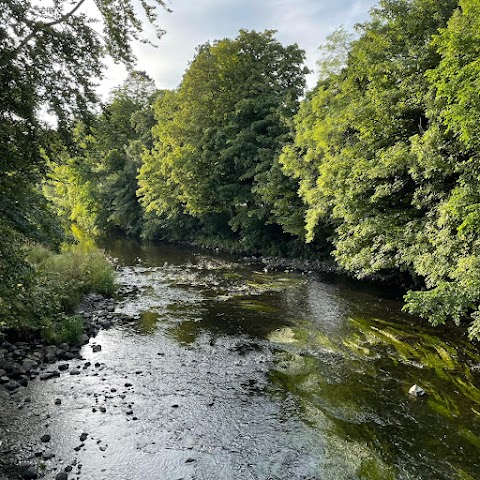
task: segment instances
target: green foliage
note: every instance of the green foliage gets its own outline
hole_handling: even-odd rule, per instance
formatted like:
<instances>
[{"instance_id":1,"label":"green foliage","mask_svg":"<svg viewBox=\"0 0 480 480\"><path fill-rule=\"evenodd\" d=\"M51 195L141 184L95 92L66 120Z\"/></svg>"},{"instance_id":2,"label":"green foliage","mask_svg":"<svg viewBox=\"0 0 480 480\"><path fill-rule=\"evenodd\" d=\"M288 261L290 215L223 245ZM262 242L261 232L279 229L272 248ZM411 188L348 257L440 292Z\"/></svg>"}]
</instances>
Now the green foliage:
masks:
<instances>
[{"instance_id":1,"label":"green foliage","mask_svg":"<svg viewBox=\"0 0 480 480\"><path fill-rule=\"evenodd\" d=\"M27 335L42 336L45 340L58 342L67 341L74 342L83 331L83 323L76 317L72 316L75 308L87 292L95 292L111 296L116 290L114 269L103 252L96 250L84 251L80 246L68 246L60 253L55 253L44 246L33 245L26 248L27 267L24 284L17 284L17 289L8 289L2 300L9 309L10 314L4 326Z\"/></svg>"},{"instance_id":2,"label":"green foliage","mask_svg":"<svg viewBox=\"0 0 480 480\"><path fill-rule=\"evenodd\" d=\"M71 314L84 295L89 292L95 292L107 295L112 295L116 288L114 270L103 252L96 250L85 252L78 246L66 246L64 251L58 254L54 254L40 245L29 248L28 259L35 267L40 283L46 286L53 296L59 300L63 311Z\"/></svg>"},{"instance_id":3,"label":"green foliage","mask_svg":"<svg viewBox=\"0 0 480 480\"><path fill-rule=\"evenodd\" d=\"M251 250L282 239L282 230L278 223L288 224L287 231L298 231L298 214L285 208L286 196L300 204L295 195L295 182L283 177L278 167L277 157L282 147L290 137L289 122L298 108L298 99L304 89L304 53L295 45L284 47L274 37L274 31L259 33L242 30L235 40L226 39L200 46L177 91L167 92L159 98L155 106L157 124L154 129L155 147L144 155L139 177L140 193L145 210L167 219L180 210L200 220L206 230L211 230L211 222L226 221L219 231L235 232L240 241L240 249Z\"/></svg>"},{"instance_id":4,"label":"green foliage","mask_svg":"<svg viewBox=\"0 0 480 480\"><path fill-rule=\"evenodd\" d=\"M65 0L42 2L27 0L4 0L0 9L0 295L0 322L9 328L30 322L31 304L41 310L44 300L46 311L53 311L56 300L47 298L46 291L39 287L34 269L25 259L23 247L34 240L57 245L61 240L61 235L50 205L43 196L38 186L46 172L45 157L58 155L58 144L69 142L69 131L72 120L78 116L88 120L97 103L95 92L96 83L102 76L104 55L109 54L117 61L131 66L134 58L129 42L133 39L142 40L142 17L155 26L157 15L154 6L165 6L161 0L142 1L140 10L136 10L133 0L99 0L95 2L101 18L100 24L82 13L80 8L86 0L78 0L76 4ZM48 111L58 123L57 132L42 123L39 111ZM103 35L97 35L98 27L103 28ZM76 216L85 217L87 213L77 212ZM157 26L158 36L163 33Z\"/></svg>"},{"instance_id":5,"label":"green foliage","mask_svg":"<svg viewBox=\"0 0 480 480\"><path fill-rule=\"evenodd\" d=\"M406 309L439 324L451 319L458 323L469 316L473 321L469 332L472 337L479 337L480 276L478 231L480 220L478 127L480 119L479 87L480 7L476 0L383 0L372 12L372 19L359 27L359 37L348 45L348 38L342 33L333 36L324 51L328 54L320 63L322 70L318 86L305 98L295 119L295 140L284 149L280 159L284 172L299 182L298 193L307 206L306 218L307 240L312 242L333 227L334 256L340 265L360 278L390 272L405 272L419 289L406 295Z\"/></svg>"},{"instance_id":6,"label":"green foliage","mask_svg":"<svg viewBox=\"0 0 480 480\"><path fill-rule=\"evenodd\" d=\"M51 161L51 171L44 187L45 194L56 205L59 216L63 219L64 226L68 231L71 225L75 225L92 237L101 234L119 233L128 236L139 237L143 227L143 212L136 197L138 171L144 149L151 147L152 143L150 130L154 122L151 104L156 94L155 83L143 72L133 71L122 86L112 91L109 103L100 114L93 119L88 127L83 123L79 123L75 128L70 149L57 156L55 162Z\"/></svg>"}]
</instances>

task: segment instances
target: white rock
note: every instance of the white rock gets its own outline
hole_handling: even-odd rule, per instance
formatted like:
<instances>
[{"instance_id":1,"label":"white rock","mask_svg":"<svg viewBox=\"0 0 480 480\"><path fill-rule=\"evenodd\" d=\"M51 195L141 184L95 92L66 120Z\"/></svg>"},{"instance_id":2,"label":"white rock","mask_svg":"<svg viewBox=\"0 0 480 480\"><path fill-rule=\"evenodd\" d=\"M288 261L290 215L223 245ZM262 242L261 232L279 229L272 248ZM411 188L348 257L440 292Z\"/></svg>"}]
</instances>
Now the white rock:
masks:
<instances>
[{"instance_id":1,"label":"white rock","mask_svg":"<svg viewBox=\"0 0 480 480\"><path fill-rule=\"evenodd\" d=\"M425 390L416 384L415 384L410 388L408 393L413 396L417 396L416 397L425 395L426 394Z\"/></svg>"}]
</instances>

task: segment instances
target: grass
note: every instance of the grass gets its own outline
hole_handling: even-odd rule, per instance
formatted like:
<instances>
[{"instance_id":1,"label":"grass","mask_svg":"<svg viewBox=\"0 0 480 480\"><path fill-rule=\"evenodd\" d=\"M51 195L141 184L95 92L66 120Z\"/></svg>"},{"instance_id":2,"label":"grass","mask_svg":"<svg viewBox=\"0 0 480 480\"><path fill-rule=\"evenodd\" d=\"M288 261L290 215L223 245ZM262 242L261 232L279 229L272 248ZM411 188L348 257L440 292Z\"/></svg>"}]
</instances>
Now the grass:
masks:
<instances>
[{"instance_id":1,"label":"grass","mask_svg":"<svg viewBox=\"0 0 480 480\"><path fill-rule=\"evenodd\" d=\"M117 288L114 269L104 252L90 246L86 249L80 246L67 246L59 253L54 252L41 245L31 245L26 248L26 258L32 267L32 275L28 285L21 286L24 290L22 308L16 310L20 313L15 321L5 325L6 329L14 332L15 336L22 338L40 337L49 342L56 343L76 343L83 332L83 320L74 314L75 309L87 293L94 292L109 296L113 294Z\"/></svg>"}]
</instances>

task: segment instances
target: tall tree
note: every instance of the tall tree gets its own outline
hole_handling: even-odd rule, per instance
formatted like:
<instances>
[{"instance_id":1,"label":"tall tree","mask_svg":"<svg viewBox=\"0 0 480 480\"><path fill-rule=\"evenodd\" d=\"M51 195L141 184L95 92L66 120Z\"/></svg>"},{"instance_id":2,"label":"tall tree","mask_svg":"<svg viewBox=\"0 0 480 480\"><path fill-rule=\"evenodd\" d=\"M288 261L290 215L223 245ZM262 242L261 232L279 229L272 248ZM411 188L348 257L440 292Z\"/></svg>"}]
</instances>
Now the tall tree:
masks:
<instances>
[{"instance_id":1,"label":"tall tree","mask_svg":"<svg viewBox=\"0 0 480 480\"><path fill-rule=\"evenodd\" d=\"M263 241L260 237L271 234L275 228L267 226L271 213L258 189L266 180L279 152L289 137L288 119L292 118L298 107L298 100L304 89L304 53L295 45L284 47L274 37L273 30L261 33L242 30L236 40L227 39L200 46L194 59L184 76L180 88L161 99L155 108L159 124L155 129L156 143L151 153L145 156L140 178L140 193L146 208L164 215L171 207L174 211L180 205L188 214L201 218L221 218L240 234L245 246Z\"/></svg>"}]
</instances>

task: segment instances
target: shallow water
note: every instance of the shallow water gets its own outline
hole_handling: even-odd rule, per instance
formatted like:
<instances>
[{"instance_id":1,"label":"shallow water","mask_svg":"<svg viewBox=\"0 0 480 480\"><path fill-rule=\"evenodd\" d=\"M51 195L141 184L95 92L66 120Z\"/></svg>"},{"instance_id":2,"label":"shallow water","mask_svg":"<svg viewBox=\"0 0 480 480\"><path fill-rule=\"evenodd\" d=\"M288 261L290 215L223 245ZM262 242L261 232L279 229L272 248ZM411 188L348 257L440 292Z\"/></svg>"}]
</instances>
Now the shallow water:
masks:
<instances>
[{"instance_id":1,"label":"shallow water","mask_svg":"<svg viewBox=\"0 0 480 480\"><path fill-rule=\"evenodd\" d=\"M21 410L6 400L0 422L3 442L24 453L44 449L56 454L52 460L38 462L50 480L67 465L75 465L69 477L85 480L253 479L266 480L433 479L480 479L480 398L479 353L456 333L436 330L400 313L401 303L369 288L315 275L263 271L263 266L248 266L232 258L168 246L141 246L119 241L108 246L111 254L119 259L121 283L140 286L139 294L121 300L116 310L139 317L135 323L101 332L81 352L92 365L77 376L66 375L46 382L34 381L19 395L33 398ZM419 383L429 394L417 400L406 393L412 384ZM47 447L38 440L46 432L53 437ZM81 449L79 435L89 433ZM101 344L102 350L94 354L92 344ZM53 405L56 398L62 399L61 405Z\"/></svg>"}]
</instances>

